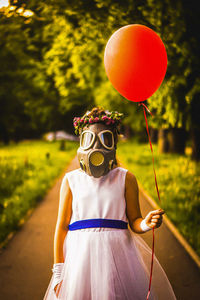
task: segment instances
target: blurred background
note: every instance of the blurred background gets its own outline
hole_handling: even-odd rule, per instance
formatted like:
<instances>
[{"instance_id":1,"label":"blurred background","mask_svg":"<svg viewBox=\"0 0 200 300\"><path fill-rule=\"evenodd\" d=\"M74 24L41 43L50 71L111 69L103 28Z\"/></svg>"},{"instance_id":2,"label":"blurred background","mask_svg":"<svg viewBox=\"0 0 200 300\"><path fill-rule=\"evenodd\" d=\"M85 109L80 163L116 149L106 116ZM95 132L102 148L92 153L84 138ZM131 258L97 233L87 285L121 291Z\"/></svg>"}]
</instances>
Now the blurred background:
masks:
<instances>
[{"instance_id":1,"label":"blurred background","mask_svg":"<svg viewBox=\"0 0 200 300\"><path fill-rule=\"evenodd\" d=\"M80 116L93 106L100 105L109 110L116 110L126 115L121 130L124 136L119 145L118 152L119 159L134 173L146 191L155 199L156 193L152 165L152 161L142 108L118 95L106 76L103 63L104 49L109 38L116 30L125 25L139 23L149 27L159 34L165 45L168 56L168 66L165 79L157 92L146 103L155 116L148 118L151 136L154 146L158 182L163 206L168 216L195 250L200 255L200 121L200 44L199 39L200 17L200 8L195 0L79 0L14 1L0 0L0 241L3 245L11 232L19 227L28 211L37 205L64 167L75 156L78 145L74 132L72 120L76 116Z\"/></svg>"}]
</instances>

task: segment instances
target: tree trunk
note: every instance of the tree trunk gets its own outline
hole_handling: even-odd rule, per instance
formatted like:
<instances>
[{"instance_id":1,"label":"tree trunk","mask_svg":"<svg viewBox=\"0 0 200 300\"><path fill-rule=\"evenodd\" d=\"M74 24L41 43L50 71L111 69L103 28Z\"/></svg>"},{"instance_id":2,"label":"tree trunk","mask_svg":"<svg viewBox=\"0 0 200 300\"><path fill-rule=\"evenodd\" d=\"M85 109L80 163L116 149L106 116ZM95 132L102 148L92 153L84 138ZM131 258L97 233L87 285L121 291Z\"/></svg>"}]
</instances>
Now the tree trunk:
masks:
<instances>
[{"instance_id":1,"label":"tree trunk","mask_svg":"<svg viewBox=\"0 0 200 300\"><path fill-rule=\"evenodd\" d=\"M169 130L168 136L169 146L169 152L171 153L175 153L184 154L185 152L185 146L186 142L187 134L185 130L186 129L180 128L172 128L170 129Z\"/></svg>"},{"instance_id":2,"label":"tree trunk","mask_svg":"<svg viewBox=\"0 0 200 300\"><path fill-rule=\"evenodd\" d=\"M199 161L200 159L200 129L194 128L196 129L192 129L191 133L192 141L192 159L197 160L195 161Z\"/></svg>"},{"instance_id":3,"label":"tree trunk","mask_svg":"<svg viewBox=\"0 0 200 300\"><path fill-rule=\"evenodd\" d=\"M167 137L168 133L168 129L159 129L158 136L158 149L160 153L167 153L169 151L169 147L168 136Z\"/></svg>"},{"instance_id":4,"label":"tree trunk","mask_svg":"<svg viewBox=\"0 0 200 300\"><path fill-rule=\"evenodd\" d=\"M150 128L150 135L152 143L157 143L158 141L158 130L154 128Z\"/></svg>"},{"instance_id":5,"label":"tree trunk","mask_svg":"<svg viewBox=\"0 0 200 300\"><path fill-rule=\"evenodd\" d=\"M191 116L191 129L192 147L192 159L199 161L200 159L200 118L199 114L200 108L200 92L197 92L194 96L191 103L191 112L190 110Z\"/></svg>"}]
</instances>

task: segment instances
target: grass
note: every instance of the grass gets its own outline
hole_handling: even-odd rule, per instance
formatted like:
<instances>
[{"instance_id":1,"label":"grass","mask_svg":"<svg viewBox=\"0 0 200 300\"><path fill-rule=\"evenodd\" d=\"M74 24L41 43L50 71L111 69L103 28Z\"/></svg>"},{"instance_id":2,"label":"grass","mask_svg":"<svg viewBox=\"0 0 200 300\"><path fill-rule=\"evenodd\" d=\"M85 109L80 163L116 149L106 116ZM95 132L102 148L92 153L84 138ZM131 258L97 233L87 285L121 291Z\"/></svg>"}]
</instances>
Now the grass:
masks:
<instances>
[{"instance_id":1,"label":"grass","mask_svg":"<svg viewBox=\"0 0 200 300\"><path fill-rule=\"evenodd\" d=\"M200 163L197 163L191 160L189 155L163 154L158 154L157 145L153 145L156 175L161 198L161 202L160 204L156 192L152 161L152 157L149 145L147 144L139 144L133 140L119 143L117 152L121 162L134 174L142 186L155 201L165 210L167 215L186 239L196 252L200 255L200 184Z\"/></svg>"},{"instance_id":2,"label":"grass","mask_svg":"<svg viewBox=\"0 0 200 300\"><path fill-rule=\"evenodd\" d=\"M39 201L41 201L48 190L54 183L55 178L57 178L76 153L77 146L75 142L66 142L65 150L60 150L60 142L30 141L25 141L17 144L12 144L8 146L1 146L0 149L0 244L4 241L11 231L17 230L20 225L20 221L30 209L35 207Z\"/></svg>"}]
</instances>

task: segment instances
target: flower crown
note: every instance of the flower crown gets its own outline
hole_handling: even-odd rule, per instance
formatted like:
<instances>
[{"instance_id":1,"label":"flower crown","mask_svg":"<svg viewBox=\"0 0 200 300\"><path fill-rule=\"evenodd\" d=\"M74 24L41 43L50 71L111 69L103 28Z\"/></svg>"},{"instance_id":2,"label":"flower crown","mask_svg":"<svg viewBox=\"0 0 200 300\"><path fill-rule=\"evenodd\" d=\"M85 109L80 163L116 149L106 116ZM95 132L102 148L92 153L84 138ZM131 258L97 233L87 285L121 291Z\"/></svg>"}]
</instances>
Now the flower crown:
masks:
<instances>
[{"instance_id":1,"label":"flower crown","mask_svg":"<svg viewBox=\"0 0 200 300\"><path fill-rule=\"evenodd\" d=\"M112 112L106 111L97 117L91 116L87 116L91 113L90 112L89 110L83 117L75 117L73 120L73 124L75 128L75 133L76 135L80 134L85 126L88 126L95 123L104 123L104 124L113 126L117 128L117 127L121 122L121 120L124 116L124 114L116 111L110 111Z\"/></svg>"}]
</instances>

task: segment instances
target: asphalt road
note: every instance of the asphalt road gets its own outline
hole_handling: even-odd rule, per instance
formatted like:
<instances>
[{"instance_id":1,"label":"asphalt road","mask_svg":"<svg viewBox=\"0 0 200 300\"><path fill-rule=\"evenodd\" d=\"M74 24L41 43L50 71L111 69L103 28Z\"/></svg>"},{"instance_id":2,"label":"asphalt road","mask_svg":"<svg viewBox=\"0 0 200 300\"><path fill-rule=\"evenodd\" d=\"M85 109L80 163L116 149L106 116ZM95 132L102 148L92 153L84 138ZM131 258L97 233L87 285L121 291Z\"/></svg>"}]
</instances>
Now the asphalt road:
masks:
<instances>
[{"instance_id":1,"label":"asphalt road","mask_svg":"<svg viewBox=\"0 0 200 300\"><path fill-rule=\"evenodd\" d=\"M42 300L50 280L52 274L51 269L53 265L53 239L58 209L59 192L61 181L66 171L73 169L77 166L77 161L73 160L72 162L56 182L52 189L48 193L44 199L37 207L24 225L14 236L0 254L0 299L7 300ZM178 300L183 300L200 299L200 272L196 265L170 231L164 223L159 230L155 230L155 251L156 255L164 269L173 287L175 293ZM148 202L140 192L140 202L144 217L148 211L152 210ZM151 246L152 237L152 233L148 232L143 235L146 242Z\"/></svg>"}]
</instances>

